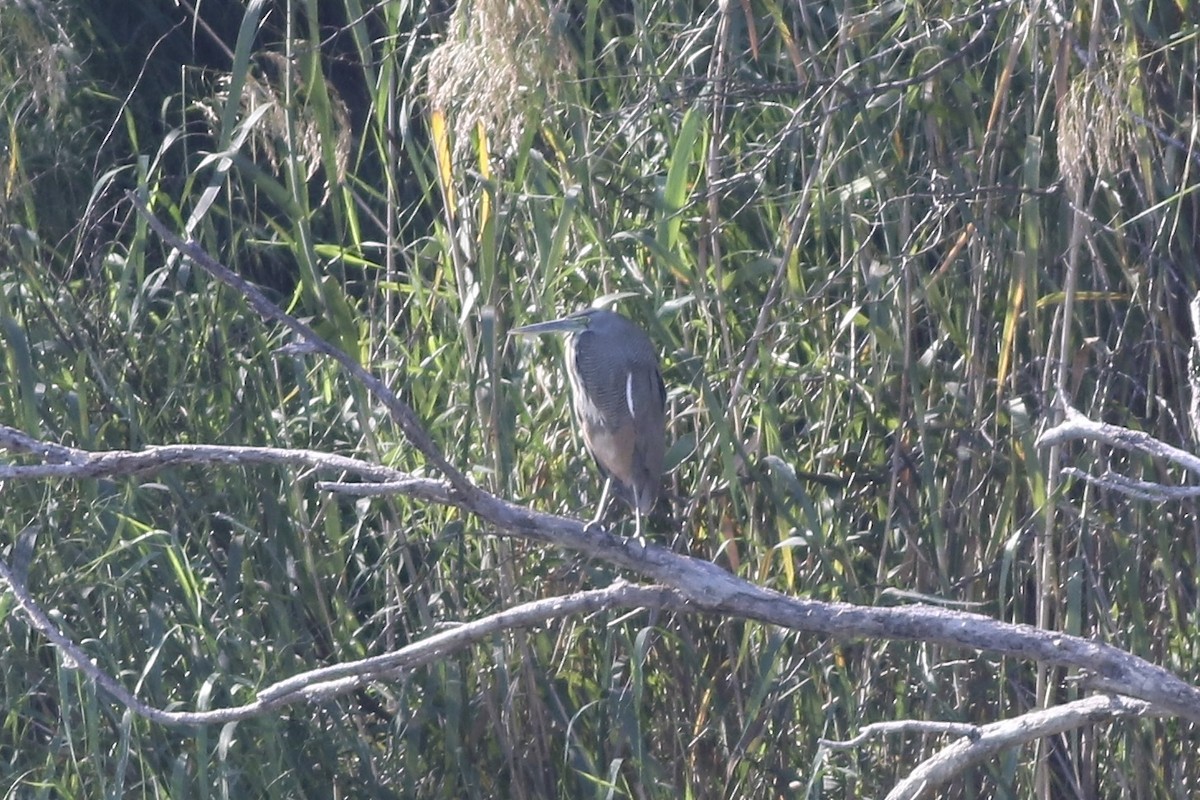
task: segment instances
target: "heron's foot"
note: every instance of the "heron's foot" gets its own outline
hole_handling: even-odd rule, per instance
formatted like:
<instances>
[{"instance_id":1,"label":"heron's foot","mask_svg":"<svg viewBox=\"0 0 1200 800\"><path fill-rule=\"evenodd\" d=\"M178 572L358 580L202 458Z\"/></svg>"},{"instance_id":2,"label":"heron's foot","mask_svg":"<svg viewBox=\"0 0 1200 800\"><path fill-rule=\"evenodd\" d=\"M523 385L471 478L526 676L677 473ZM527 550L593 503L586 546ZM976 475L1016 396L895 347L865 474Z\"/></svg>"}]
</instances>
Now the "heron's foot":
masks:
<instances>
[{"instance_id":1,"label":"heron's foot","mask_svg":"<svg viewBox=\"0 0 1200 800\"><path fill-rule=\"evenodd\" d=\"M598 520L593 520L585 524L584 529L584 533L588 535L594 535L606 533L610 533L608 527Z\"/></svg>"}]
</instances>

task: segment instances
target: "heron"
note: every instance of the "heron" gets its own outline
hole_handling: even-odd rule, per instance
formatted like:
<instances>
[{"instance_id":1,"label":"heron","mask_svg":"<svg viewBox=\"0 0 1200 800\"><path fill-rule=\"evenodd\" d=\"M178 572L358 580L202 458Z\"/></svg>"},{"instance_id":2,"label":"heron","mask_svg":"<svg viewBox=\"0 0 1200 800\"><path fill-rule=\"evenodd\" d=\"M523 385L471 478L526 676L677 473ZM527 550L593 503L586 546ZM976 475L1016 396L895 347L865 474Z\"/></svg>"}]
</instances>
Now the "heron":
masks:
<instances>
[{"instance_id":1,"label":"heron","mask_svg":"<svg viewBox=\"0 0 1200 800\"><path fill-rule=\"evenodd\" d=\"M611 310L590 308L556 319L512 329L510 335L566 334L565 362L572 392L573 412L587 449L605 480L596 516L587 527L596 526L603 517L612 490L634 509L637 538L642 542L642 516L649 513L657 500L665 451L665 388L661 375L658 354L646 333L632 321Z\"/></svg>"}]
</instances>

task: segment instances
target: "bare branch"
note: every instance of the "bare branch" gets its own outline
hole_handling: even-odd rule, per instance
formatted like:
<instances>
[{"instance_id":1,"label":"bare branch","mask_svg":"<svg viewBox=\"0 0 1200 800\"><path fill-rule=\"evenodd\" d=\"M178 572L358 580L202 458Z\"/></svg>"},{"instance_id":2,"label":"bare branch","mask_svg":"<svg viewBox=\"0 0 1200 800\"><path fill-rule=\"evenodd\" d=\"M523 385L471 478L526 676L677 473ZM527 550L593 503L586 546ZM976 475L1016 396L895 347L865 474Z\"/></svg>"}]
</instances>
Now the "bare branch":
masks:
<instances>
[{"instance_id":1,"label":"bare branch","mask_svg":"<svg viewBox=\"0 0 1200 800\"><path fill-rule=\"evenodd\" d=\"M1073 408L1066 407L1064 421L1044 432L1036 441L1037 447L1048 447L1075 440L1092 440L1122 449L1142 453L1171 462L1195 474L1200 476L1200 458L1188 452L1163 442L1143 432L1091 420ZM1200 486L1169 486L1127 477L1107 471L1098 477L1073 467L1064 467L1060 473L1142 500L1157 501L1185 499L1200 494Z\"/></svg>"},{"instance_id":2,"label":"bare branch","mask_svg":"<svg viewBox=\"0 0 1200 800\"><path fill-rule=\"evenodd\" d=\"M384 383L347 354L318 336L312 328L285 312L273 303L255 286L215 259L193 241L182 239L151 213L145 199L131 190L126 194L138 212L164 241L214 277L239 292L262 318L285 326L300 338L306 346L333 359L366 387L387 409L406 437L457 490L467 497L487 494L447 461L435 443L420 423L415 412Z\"/></svg>"},{"instance_id":3,"label":"bare branch","mask_svg":"<svg viewBox=\"0 0 1200 800\"><path fill-rule=\"evenodd\" d=\"M968 723L914 720L895 720L869 724L861 729L858 735L847 741L838 741L819 738L818 744L828 750L847 750L855 748L872 738L901 734L948 735L978 739L980 735L980 727L974 724Z\"/></svg>"},{"instance_id":4,"label":"bare branch","mask_svg":"<svg viewBox=\"0 0 1200 800\"><path fill-rule=\"evenodd\" d=\"M583 525L578 520L537 512L482 492L468 499L446 483L407 475L340 456L272 448L224 448L209 446L176 446L153 448L137 453L118 451L92 453L39 441L17 431L0 427L0 446L67 463L0 467L0 478L99 477L106 466L126 475L166 465L260 463L334 468L390 482L389 490L471 512L506 534L584 554L666 586L678 594L679 608L752 620L840 639L867 639L917 641L987 652L1081 671L1091 688L1137 697L1192 721L1200 721L1200 690L1162 668L1112 646L1031 626L1005 623L981 615L921 605L901 607L866 607L796 598L752 584L709 562L681 555L654 544L644 544ZM381 484L371 484L365 491L381 489ZM348 484L335 484L344 491Z\"/></svg>"},{"instance_id":5,"label":"bare branch","mask_svg":"<svg viewBox=\"0 0 1200 800\"><path fill-rule=\"evenodd\" d=\"M0 464L0 479L88 478L128 476L177 466L223 464L231 466L272 466L303 467L353 474L375 481L405 482L413 478L407 473L348 457L311 450L264 447L208 445L182 445L152 446L140 451L87 451L38 440L8 426L0 425L0 449L42 457L45 463L20 465Z\"/></svg>"},{"instance_id":6,"label":"bare branch","mask_svg":"<svg viewBox=\"0 0 1200 800\"><path fill-rule=\"evenodd\" d=\"M327 701L381 679L395 678L399 672L423 666L507 631L529 628L576 614L587 614L617 608L683 609L687 603L678 593L661 586L639 587L620 581L605 589L578 593L565 597L531 602L434 634L421 641L382 655L307 671L264 688L248 704L209 711L168 711L144 704L98 666L49 619L5 561L0 558L0 579L7 583L30 624L58 648L66 666L80 670L121 705L150 720L171 727L202 726L244 720L294 703Z\"/></svg>"},{"instance_id":7,"label":"bare branch","mask_svg":"<svg viewBox=\"0 0 1200 800\"><path fill-rule=\"evenodd\" d=\"M460 624L396 651L308 672L279 682L259 692L256 698L267 703L287 703L300 699L313 700L359 688L382 678L395 678L398 673L441 660L453 653L510 630L528 628L553 620L577 614L588 614L619 608L686 610L687 602L678 592L663 586L636 586L620 580L607 588L526 603L472 622Z\"/></svg>"},{"instance_id":8,"label":"bare branch","mask_svg":"<svg viewBox=\"0 0 1200 800\"><path fill-rule=\"evenodd\" d=\"M1122 449L1143 453L1169 461L1195 474L1200 476L1200 458L1188 452L1165 443L1143 432L1091 420L1073 408L1066 407L1064 422L1043 432L1036 442L1037 447L1046 447L1078 439L1097 441Z\"/></svg>"},{"instance_id":9,"label":"bare branch","mask_svg":"<svg viewBox=\"0 0 1200 800\"><path fill-rule=\"evenodd\" d=\"M131 711L150 720L170 725L169 713L143 703L130 693L118 682L98 667L85 652L58 628L30 595L23 582L19 581L5 560L0 558L0 579L7 583L19 607L34 629L41 633L58 649L65 667L78 669L90 678L104 691L120 704Z\"/></svg>"},{"instance_id":10,"label":"bare branch","mask_svg":"<svg viewBox=\"0 0 1200 800\"><path fill-rule=\"evenodd\" d=\"M1118 492L1137 499L1156 502L1171 500L1181 500L1200 496L1200 486L1166 486L1162 484L1132 478L1108 471L1096 476L1074 467L1063 467L1061 474L1079 479L1100 487Z\"/></svg>"},{"instance_id":11,"label":"bare branch","mask_svg":"<svg viewBox=\"0 0 1200 800\"><path fill-rule=\"evenodd\" d=\"M915 800L922 796L934 796L935 789L957 777L968 768L996 756L1000 751L1077 728L1123 717L1155 716L1162 713L1147 703L1123 697L1104 695L1090 697L1047 709L1042 709L1011 719L979 727L977 737L963 737L921 764L889 792L886 800Z\"/></svg>"}]
</instances>

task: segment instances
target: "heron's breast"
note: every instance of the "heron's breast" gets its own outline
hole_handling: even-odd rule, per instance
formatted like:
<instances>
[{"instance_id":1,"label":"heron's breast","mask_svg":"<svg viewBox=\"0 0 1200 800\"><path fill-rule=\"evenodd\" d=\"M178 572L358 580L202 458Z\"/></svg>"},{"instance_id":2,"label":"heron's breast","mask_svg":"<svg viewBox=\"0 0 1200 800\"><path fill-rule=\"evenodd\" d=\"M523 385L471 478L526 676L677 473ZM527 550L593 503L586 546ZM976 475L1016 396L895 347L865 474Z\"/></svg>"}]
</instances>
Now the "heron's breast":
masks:
<instances>
[{"instance_id":1,"label":"heron's breast","mask_svg":"<svg viewBox=\"0 0 1200 800\"><path fill-rule=\"evenodd\" d=\"M637 472L635 468L636 432L633 425L627 424L615 427L584 426L584 438L589 450L595 459L616 479L628 486L632 486L637 480Z\"/></svg>"}]
</instances>

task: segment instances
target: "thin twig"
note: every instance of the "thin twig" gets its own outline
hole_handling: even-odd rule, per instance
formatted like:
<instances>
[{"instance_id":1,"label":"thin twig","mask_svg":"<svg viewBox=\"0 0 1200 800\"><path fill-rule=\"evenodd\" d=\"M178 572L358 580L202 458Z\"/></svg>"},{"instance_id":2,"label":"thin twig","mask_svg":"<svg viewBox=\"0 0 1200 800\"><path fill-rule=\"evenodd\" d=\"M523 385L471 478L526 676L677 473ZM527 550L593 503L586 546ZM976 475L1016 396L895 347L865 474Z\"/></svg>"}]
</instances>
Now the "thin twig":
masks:
<instances>
[{"instance_id":1,"label":"thin twig","mask_svg":"<svg viewBox=\"0 0 1200 800\"><path fill-rule=\"evenodd\" d=\"M980 735L980 727L974 724L931 720L895 720L869 724L863 727L854 738L844 741L818 739L818 745L829 750L846 750L855 748L872 738L881 738L885 736L914 734L927 735L945 735L978 739Z\"/></svg>"}]
</instances>

